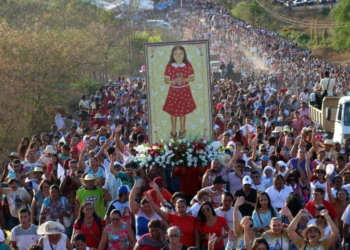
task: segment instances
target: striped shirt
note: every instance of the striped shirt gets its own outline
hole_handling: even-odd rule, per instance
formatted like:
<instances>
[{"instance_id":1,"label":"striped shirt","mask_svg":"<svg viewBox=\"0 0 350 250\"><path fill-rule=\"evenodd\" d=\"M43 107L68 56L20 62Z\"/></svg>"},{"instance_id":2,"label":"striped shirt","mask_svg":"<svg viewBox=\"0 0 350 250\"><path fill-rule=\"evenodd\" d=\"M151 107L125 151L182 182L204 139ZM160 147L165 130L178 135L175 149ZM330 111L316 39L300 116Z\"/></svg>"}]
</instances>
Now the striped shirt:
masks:
<instances>
[{"instance_id":1,"label":"striped shirt","mask_svg":"<svg viewBox=\"0 0 350 250\"><path fill-rule=\"evenodd\" d=\"M11 230L11 241L16 242L16 246L18 247L18 250L26 250L28 249L30 245L35 244L37 243L41 236L37 234L37 229L39 228L35 225L31 224L30 228L25 230L21 228L21 224L15 227Z\"/></svg>"}]
</instances>

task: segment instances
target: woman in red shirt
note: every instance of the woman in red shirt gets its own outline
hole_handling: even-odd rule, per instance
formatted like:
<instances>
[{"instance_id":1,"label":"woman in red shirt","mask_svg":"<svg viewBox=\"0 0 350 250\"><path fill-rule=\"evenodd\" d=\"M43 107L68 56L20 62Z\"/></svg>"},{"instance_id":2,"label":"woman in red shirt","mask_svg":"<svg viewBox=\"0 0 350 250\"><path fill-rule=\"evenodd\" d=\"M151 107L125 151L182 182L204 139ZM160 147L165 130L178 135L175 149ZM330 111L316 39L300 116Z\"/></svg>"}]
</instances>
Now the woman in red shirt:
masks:
<instances>
[{"instance_id":1,"label":"woman in red shirt","mask_svg":"<svg viewBox=\"0 0 350 250\"><path fill-rule=\"evenodd\" d=\"M98 249L103 230L105 226L106 226L105 221L101 220L102 219L96 215L94 207L92 203L83 203L80 209L79 216L77 220L75 222L73 226L73 234L72 232L73 237L76 233L83 233L85 236L87 241L86 243L87 247Z\"/></svg>"},{"instance_id":2,"label":"woman in red shirt","mask_svg":"<svg viewBox=\"0 0 350 250\"><path fill-rule=\"evenodd\" d=\"M175 204L175 208L176 212L175 214L163 212L152 199L152 197L148 194L146 197L152 207L160 217L167 222L172 226L177 226L181 231L183 235L180 240L181 244L188 246L194 246L195 243L194 238L195 234L195 230L194 226L196 221L195 217L186 213L187 208L187 204L185 200L181 199L177 200Z\"/></svg>"},{"instance_id":3,"label":"woman in red shirt","mask_svg":"<svg viewBox=\"0 0 350 250\"><path fill-rule=\"evenodd\" d=\"M223 239L227 237L227 233L223 235L222 232L223 227L228 233L229 229L226 219L220 216L217 216L214 210L213 205L209 202L204 202L201 206L198 213L197 217L196 226L195 224L196 229L195 233L196 247L201 248L206 250L208 245L209 234L215 233L217 237L216 243L214 247L215 250L224 250L225 248Z\"/></svg>"}]
</instances>

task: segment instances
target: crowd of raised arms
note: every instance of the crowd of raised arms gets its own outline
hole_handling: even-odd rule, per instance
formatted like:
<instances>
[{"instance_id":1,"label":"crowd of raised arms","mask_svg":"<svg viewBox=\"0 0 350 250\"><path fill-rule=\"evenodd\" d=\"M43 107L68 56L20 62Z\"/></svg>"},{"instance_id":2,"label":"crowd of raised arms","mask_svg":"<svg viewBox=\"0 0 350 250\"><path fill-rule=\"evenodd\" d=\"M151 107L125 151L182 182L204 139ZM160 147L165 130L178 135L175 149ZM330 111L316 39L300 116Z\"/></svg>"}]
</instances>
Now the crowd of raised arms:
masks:
<instances>
[{"instance_id":1,"label":"crowd of raised arms","mask_svg":"<svg viewBox=\"0 0 350 250\"><path fill-rule=\"evenodd\" d=\"M328 87L328 95L348 95L349 69L336 66L312 56L312 52L299 49L297 44L285 40L273 32L232 18L218 3L194 1L186 4L180 13L167 15L165 20L173 24L179 24L191 39L210 39L210 53L220 56L220 69L211 80L213 127L214 139L222 144L228 157L213 160L208 167L166 167L155 165L141 167L132 159L137 153L135 146L148 142L147 98L146 81L140 78L112 80L90 97L83 96L79 103L79 114L75 119L58 106L51 131L21 140L17 151L8 155L9 164L5 166L0 191L3 200L0 213L0 249L37 250L85 249L112 250L206 249L215 250L250 249L257 250L320 250L348 248L350 217L349 195L350 189L350 138L337 143L323 136L309 118L309 103L318 106L319 92ZM332 78L331 84L324 87L321 80L325 77ZM235 80L233 75L242 77Z\"/></svg>"}]
</instances>

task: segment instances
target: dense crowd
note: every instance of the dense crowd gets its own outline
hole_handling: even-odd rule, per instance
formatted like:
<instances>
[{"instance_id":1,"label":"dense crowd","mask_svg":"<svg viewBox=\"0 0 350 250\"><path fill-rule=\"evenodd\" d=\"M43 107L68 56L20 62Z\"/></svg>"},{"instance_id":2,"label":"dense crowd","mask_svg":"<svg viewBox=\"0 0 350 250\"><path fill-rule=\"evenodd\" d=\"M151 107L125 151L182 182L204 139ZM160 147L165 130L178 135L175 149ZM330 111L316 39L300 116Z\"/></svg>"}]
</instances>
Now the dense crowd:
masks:
<instances>
[{"instance_id":1,"label":"dense crowd","mask_svg":"<svg viewBox=\"0 0 350 250\"><path fill-rule=\"evenodd\" d=\"M350 189L350 138L338 143L323 136L309 118L309 101L317 106L319 93L328 88L328 95L347 96L349 77L348 68L342 68L312 57L312 52L299 49L297 44L283 39L275 33L232 18L219 4L196 2L188 3L181 16L167 15L168 20L184 27L193 39L210 39L211 54L217 54L222 62L211 83L212 97L213 133L216 141L221 143L229 157L214 159L207 168L159 166L141 167L134 160L136 146L148 142L147 100L146 81L140 78L112 80L90 97L83 96L79 103L80 114L75 119L61 107L56 108L55 122L50 131L21 141L16 152L11 153L1 180L3 199L1 214L0 249L9 249L5 242L6 230L11 230L9 237L11 249L27 250L94 249L176 250L181 249L193 249L230 250L234 249L275 250L299 249L315 250L347 248L350 219L349 195ZM325 86L324 77L331 79ZM241 79L231 80L234 74Z\"/></svg>"}]
</instances>

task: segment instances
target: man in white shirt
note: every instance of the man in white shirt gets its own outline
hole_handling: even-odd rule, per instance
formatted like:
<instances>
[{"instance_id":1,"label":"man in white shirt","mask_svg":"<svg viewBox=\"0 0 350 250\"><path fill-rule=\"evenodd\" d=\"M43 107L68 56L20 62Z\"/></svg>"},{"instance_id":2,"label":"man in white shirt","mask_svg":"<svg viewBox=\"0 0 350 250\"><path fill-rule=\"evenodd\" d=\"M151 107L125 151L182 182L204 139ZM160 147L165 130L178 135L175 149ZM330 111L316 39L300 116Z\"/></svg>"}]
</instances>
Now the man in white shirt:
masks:
<instances>
[{"instance_id":1,"label":"man in white shirt","mask_svg":"<svg viewBox=\"0 0 350 250\"><path fill-rule=\"evenodd\" d=\"M278 175L274 177L274 185L270 187L266 190L270 198L272 206L274 207L279 211L284 205L285 207L285 202L287 198L293 191L292 187L286 186L284 184L284 178L282 175Z\"/></svg>"},{"instance_id":2,"label":"man in white shirt","mask_svg":"<svg viewBox=\"0 0 350 250\"><path fill-rule=\"evenodd\" d=\"M27 208L23 208L18 211L18 216L20 223L18 226L14 227L11 231L11 248L14 249L21 250L25 250L29 249L29 246L37 243L41 236L37 234L37 230L38 228L37 226L30 223L30 212Z\"/></svg>"},{"instance_id":3,"label":"man in white shirt","mask_svg":"<svg viewBox=\"0 0 350 250\"><path fill-rule=\"evenodd\" d=\"M215 209L216 216L217 215L223 217L224 217L227 222L230 229L231 230L233 230L233 225L234 217L233 210L234 212L234 207L232 207L233 199L233 195L229 192L225 192L221 197L221 204L223 205ZM238 220L241 221L242 217L241 213L238 210L239 216ZM224 243L226 246L227 242L227 239L228 238L224 239ZM226 232L226 231L223 227L223 234L227 233Z\"/></svg>"},{"instance_id":4,"label":"man in white shirt","mask_svg":"<svg viewBox=\"0 0 350 250\"><path fill-rule=\"evenodd\" d=\"M334 96L333 91L333 90L335 86L335 79L330 78L330 73L327 71L325 71L325 77L321 79L320 83L321 91L322 91L321 93L325 90L327 90L327 96Z\"/></svg>"},{"instance_id":5,"label":"man in white shirt","mask_svg":"<svg viewBox=\"0 0 350 250\"><path fill-rule=\"evenodd\" d=\"M252 184L252 188L257 190L258 191L265 192L267 186L269 186L270 180L267 180L261 181L261 175L259 171L257 170L255 170L251 172L251 177L253 182Z\"/></svg>"}]
</instances>

